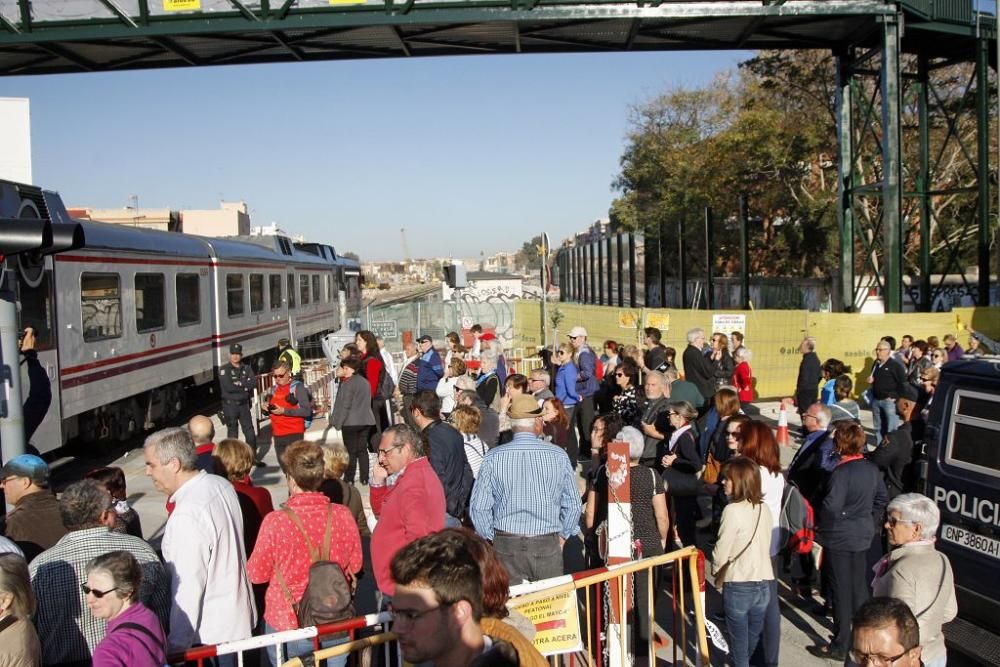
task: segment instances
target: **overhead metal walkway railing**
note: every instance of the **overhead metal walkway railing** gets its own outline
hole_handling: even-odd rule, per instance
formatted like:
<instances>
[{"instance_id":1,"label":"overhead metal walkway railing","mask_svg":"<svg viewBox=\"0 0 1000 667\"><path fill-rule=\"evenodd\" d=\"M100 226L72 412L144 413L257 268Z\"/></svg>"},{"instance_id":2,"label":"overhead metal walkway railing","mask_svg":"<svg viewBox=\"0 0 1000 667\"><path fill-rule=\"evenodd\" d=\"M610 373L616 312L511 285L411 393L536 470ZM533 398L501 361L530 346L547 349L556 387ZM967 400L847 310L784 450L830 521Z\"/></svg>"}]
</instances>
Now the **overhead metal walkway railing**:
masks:
<instances>
[{"instance_id":1,"label":"overhead metal walkway railing","mask_svg":"<svg viewBox=\"0 0 1000 667\"><path fill-rule=\"evenodd\" d=\"M0 75L32 74L271 62L488 53L524 53L791 48L836 48L877 33L878 19L899 12L895 4L877 0L717 0L658 2L575 2L564 0L38 0L0 0Z\"/></svg>"}]
</instances>

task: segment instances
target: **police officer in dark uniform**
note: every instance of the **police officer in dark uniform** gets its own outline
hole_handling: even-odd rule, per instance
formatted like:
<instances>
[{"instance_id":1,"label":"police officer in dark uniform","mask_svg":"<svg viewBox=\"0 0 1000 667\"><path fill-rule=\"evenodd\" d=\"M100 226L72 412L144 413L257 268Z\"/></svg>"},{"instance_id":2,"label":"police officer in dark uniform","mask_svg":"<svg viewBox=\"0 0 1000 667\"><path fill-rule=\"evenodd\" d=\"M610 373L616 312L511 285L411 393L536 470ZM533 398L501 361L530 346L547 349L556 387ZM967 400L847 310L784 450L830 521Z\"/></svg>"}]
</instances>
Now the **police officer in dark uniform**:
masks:
<instances>
[{"instance_id":1,"label":"police officer in dark uniform","mask_svg":"<svg viewBox=\"0 0 1000 667\"><path fill-rule=\"evenodd\" d=\"M258 457L256 435L250 409L253 393L256 386L256 376L248 365L241 364L242 354L242 344L237 343L230 345L230 363L223 366L219 372L224 419L227 427L227 438L238 438L238 426L242 427L245 440ZM264 463L257 457L256 463L259 467Z\"/></svg>"}]
</instances>

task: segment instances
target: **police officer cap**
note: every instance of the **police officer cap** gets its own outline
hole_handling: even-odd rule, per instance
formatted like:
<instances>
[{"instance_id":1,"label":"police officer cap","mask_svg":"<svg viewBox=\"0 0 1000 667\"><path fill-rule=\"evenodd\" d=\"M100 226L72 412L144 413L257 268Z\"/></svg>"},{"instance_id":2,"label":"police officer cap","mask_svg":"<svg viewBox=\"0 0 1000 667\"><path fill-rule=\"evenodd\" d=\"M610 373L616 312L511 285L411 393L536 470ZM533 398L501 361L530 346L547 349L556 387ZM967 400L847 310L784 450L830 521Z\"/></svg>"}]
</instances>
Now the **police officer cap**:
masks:
<instances>
[{"instance_id":1,"label":"police officer cap","mask_svg":"<svg viewBox=\"0 0 1000 667\"><path fill-rule=\"evenodd\" d=\"M235 344L231 344L229 350L230 354L238 354L242 355L242 345L238 343L233 343Z\"/></svg>"}]
</instances>

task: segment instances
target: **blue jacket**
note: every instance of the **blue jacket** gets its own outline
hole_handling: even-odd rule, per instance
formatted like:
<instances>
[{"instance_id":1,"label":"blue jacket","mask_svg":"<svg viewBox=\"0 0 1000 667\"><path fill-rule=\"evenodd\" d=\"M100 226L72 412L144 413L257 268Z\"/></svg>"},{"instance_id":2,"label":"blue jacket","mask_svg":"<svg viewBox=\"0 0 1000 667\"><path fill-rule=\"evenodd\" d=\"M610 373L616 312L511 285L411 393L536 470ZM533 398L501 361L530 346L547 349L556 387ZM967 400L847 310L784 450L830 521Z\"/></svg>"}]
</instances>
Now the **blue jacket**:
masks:
<instances>
[{"instance_id":1,"label":"blue jacket","mask_svg":"<svg viewBox=\"0 0 1000 667\"><path fill-rule=\"evenodd\" d=\"M596 375L596 355L589 346L585 346L580 351L578 358L578 372L576 380L576 393L581 397L589 397L594 395L598 391L599 385L599 381Z\"/></svg>"},{"instance_id":2,"label":"blue jacket","mask_svg":"<svg viewBox=\"0 0 1000 667\"><path fill-rule=\"evenodd\" d=\"M420 357L419 365L416 383L416 390L421 391L425 390L436 391L439 380L443 377L444 373L443 365L440 356L435 349L432 348Z\"/></svg>"},{"instance_id":3,"label":"blue jacket","mask_svg":"<svg viewBox=\"0 0 1000 667\"><path fill-rule=\"evenodd\" d=\"M559 366L556 375L555 395L566 407L575 405L578 401L579 397L576 391L576 381L578 373L576 366L572 361L567 361Z\"/></svg>"}]
</instances>

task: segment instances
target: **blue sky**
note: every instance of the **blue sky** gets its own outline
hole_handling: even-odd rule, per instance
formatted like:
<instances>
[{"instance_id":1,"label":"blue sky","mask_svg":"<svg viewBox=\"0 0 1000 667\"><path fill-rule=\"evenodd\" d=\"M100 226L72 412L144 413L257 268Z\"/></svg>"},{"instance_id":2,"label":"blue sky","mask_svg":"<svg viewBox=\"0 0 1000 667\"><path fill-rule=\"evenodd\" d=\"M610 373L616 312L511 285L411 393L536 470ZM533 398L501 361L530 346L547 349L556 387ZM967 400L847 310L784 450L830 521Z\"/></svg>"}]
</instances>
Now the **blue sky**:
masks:
<instances>
[{"instance_id":1,"label":"blue sky","mask_svg":"<svg viewBox=\"0 0 1000 667\"><path fill-rule=\"evenodd\" d=\"M750 55L746 52L487 56L380 60L8 78L2 80L0 96L31 98L34 181L43 187L60 191L66 204L110 208L129 205L129 195L138 195L140 207L216 208L220 199L248 201L254 225L275 222L290 232L356 252L364 259L398 259L401 255L399 229L405 226L410 255L470 257L516 249L533 235L546 230L555 242L606 215L625 137L629 106L670 88L703 84Z\"/></svg>"}]
</instances>

